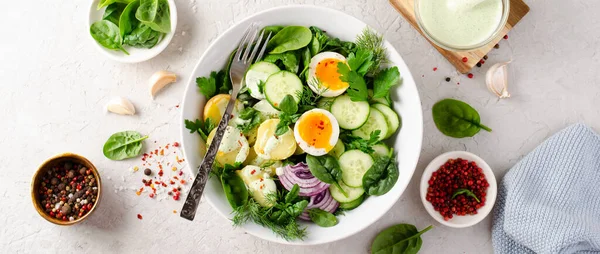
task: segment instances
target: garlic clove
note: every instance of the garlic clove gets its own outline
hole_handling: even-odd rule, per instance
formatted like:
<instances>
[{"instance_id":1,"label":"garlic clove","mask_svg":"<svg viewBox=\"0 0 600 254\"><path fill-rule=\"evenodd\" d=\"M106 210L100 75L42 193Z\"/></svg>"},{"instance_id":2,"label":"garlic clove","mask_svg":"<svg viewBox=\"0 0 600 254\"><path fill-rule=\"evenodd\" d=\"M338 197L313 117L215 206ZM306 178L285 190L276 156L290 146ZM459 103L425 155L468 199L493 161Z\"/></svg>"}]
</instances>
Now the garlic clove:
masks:
<instances>
[{"instance_id":1,"label":"garlic clove","mask_svg":"<svg viewBox=\"0 0 600 254\"><path fill-rule=\"evenodd\" d=\"M120 97L115 97L117 98L114 98L110 101L109 102L106 107L107 111L117 114L124 115L134 115L135 113L135 108L133 104L128 100L124 98Z\"/></svg>"},{"instance_id":2,"label":"garlic clove","mask_svg":"<svg viewBox=\"0 0 600 254\"><path fill-rule=\"evenodd\" d=\"M486 84L489 90L500 98L508 98L511 96L508 90L508 73L507 66L510 62L503 62L492 65L486 74Z\"/></svg>"},{"instance_id":3,"label":"garlic clove","mask_svg":"<svg viewBox=\"0 0 600 254\"><path fill-rule=\"evenodd\" d=\"M171 83L176 82L177 78L176 74L166 71L162 70L164 71L159 71L153 74L149 79L150 93L153 99L154 99L155 95L166 86Z\"/></svg>"}]
</instances>

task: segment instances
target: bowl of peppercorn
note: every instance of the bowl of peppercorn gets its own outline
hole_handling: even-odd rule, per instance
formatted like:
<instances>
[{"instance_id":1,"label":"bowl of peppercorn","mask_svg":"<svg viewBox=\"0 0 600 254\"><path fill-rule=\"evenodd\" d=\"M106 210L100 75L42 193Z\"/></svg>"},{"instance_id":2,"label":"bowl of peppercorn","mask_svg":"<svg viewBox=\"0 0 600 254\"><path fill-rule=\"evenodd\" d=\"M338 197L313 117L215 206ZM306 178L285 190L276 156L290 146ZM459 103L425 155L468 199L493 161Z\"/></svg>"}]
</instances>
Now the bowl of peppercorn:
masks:
<instances>
[{"instance_id":1,"label":"bowl of peppercorn","mask_svg":"<svg viewBox=\"0 0 600 254\"><path fill-rule=\"evenodd\" d=\"M497 193L497 185L495 177L489 165L482 159L476 155L465 151L453 151L441 155L432 160L425 170L422 176L420 186L420 193L423 204L428 213L435 219L442 224L450 227L459 228L469 227L478 223L484 219L491 211L495 202Z\"/></svg>"},{"instance_id":2,"label":"bowl of peppercorn","mask_svg":"<svg viewBox=\"0 0 600 254\"><path fill-rule=\"evenodd\" d=\"M98 172L95 166L88 160L84 157L73 153L64 153L53 157L42 163L34 174L32 182L32 199L35 209L43 218L52 223L66 226L76 224L88 218L98 205L101 194L101 180Z\"/></svg>"}]
</instances>

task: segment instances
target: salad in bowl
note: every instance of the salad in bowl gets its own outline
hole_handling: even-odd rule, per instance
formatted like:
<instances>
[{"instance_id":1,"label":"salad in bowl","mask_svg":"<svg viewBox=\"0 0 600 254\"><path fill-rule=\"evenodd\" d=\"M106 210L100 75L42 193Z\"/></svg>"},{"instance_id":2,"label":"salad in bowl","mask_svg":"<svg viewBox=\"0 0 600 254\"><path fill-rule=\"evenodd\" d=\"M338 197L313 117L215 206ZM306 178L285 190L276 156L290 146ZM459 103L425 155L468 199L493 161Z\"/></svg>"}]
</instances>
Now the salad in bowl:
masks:
<instances>
[{"instance_id":1,"label":"salad in bowl","mask_svg":"<svg viewBox=\"0 0 600 254\"><path fill-rule=\"evenodd\" d=\"M366 26L351 40L342 40L320 27L304 24L276 24L261 28L270 37L264 56L249 67L246 73L229 122L217 153L205 196L212 203L227 204L229 212L223 212L235 225L246 228L259 226L284 242L301 242L312 237L313 231L351 227L350 215L356 210L365 213L365 206L386 211L397 199L410 178L414 169L414 164L406 179L399 180L402 172L397 161L400 147L393 145L397 140L402 124L394 99L401 84L400 68L388 59L387 46L381 35ZM231 94L232 85L229 79L229 70L235 50L222 54L228 60L221 68L217 67L195 79L195 90L200 96L200 109L195 118L183 118L188 135L195 135L197 144L192 149L183 138L185 156L197 158L196 163L200 162L207 146L211 144L218 123L223 115ZM370 200L379 198L392 201L386 209ZM381 211L371 211L376 221ZM400 181L404 187L396 187Z\"/></svg>"}]
</instances>

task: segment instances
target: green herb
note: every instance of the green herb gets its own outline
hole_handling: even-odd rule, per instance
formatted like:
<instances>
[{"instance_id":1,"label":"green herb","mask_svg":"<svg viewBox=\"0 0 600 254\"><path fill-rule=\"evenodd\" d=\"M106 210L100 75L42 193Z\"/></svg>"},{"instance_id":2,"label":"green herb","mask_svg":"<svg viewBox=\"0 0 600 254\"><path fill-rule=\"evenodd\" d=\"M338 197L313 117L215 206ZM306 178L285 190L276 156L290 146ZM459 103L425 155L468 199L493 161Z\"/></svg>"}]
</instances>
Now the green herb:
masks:
<instances>
[{"instance_id":1,"label":"green herb","mask_svg":"<svg viewBox=\"0 0 600 254\"><path fill-rule=\"evenodd\" d=\"M445 135L456 138L472 137L482 129L491 132L492 130L488 127L480 123L480 117L478 112L468 104L458 100L450 99L444 99L435 104L432 109L433 119L438 129Z\"/></svg>"},{"instance_id":2,"label":"green herb","mask_svg":"<svg viewBox=\"0 0 600 254\"><path fill-rule=\"evenodd\" d=\"M100 0L97 7L98 10L106 6L108 6L114 3L118 3L129 4L129 3L134 0Z\"/></svg>"},{"instance_id":3,"label":"green herb","mask_svg":"<svg viewBox=\"0 0 600 254\"><path fill-rule=\"evenodd\" d=\"M303 90L299 92L296 96L299 100L298 106L300 114L301 113L302 113L315 108L317 107L317 103L321 97L321 94L327 90L327 88L322 85L320 85L320 81L316 78L314 78L311 82L317 87L324 87L319 93L314 93L310 87L308 86L303 86Z\"/></svg>"},{"instance_id":4,"label":"green herb","mask_svg":"<svg viewBox=\"0 0 600 254\"><path fill-rule=\"evenodd\" d=\"M93 38L101 45L106 48L116 50L120 50L126 54L130 54L122 47L123 40L120 34L119 29L115 24L109 21L105 20L101 20L93 23L90 28L90 33Z\"/></svg>"},{"instance_id":5,"label":"green herb","mask_svg":"<svg viewBox=\"0 0 600 254\"><path fill-rule=\"evenodd\" d=\"M285 27L283 26L273 25L271 26L267 26L262 29L263 32L264 30L265 35L269 36L267 35L270 33L271 33L271 37L274 36Z\"/></svg>"},{"instance_id":6,"label":"green herb","mask_svg":"<svg viewBox=\"0 0 600 254\"><path fill-rule=\"evenodd\" d=\"M233 171L233 166L229 165L225 165L225 167L221 173L221 177L220 178L225 195L229 203L234 209L243 206L247 203L249 194L245 184L243 180Z\"/></svg>"},{"instance_id":7,"label":"green herb","mask_svg":"<svg viewBox=\"0 0 600 254\"><path fill-rule=\"evenodd\" d=\"M301 73L300 72L299 77L303 77L304 74L306 79L307 77L308 79L308 73L306 72L309 68L312 57L310 49L307 46L302 52L302 57L303 69Z\"/></svg>"},{"instance_id":8,"label":"green herb","mask_svg":"<svg viewBox=\"0 0 600 254\"><path fill-rule=\"evenodd\" d=\"M280 103L279 108L282 112L289 114L295 114L298 110L298 104L295 100L293 96L288 94L288 95L285 96Z\"/></svg>"},{"instance_id":9,"label":"green herb","mask_svg":"<svg viewBox=\"0 0 600 254\"><path fill-rule=\"evenodd\" d=\"M218 93L225 94L229 92L230 86L228 83L229 81L224 71L216 72L212 71L209 77L200 77L196 78L196 83L201 93L205 96L207 100L209 99Z\"/></svg>"},{"instance_id":10,"label":"green herb","mask_svg":"<svg viewBox=\"0 0 600 254\"><path fill-rule=\"evenodd\" d=\"M163 34L152 29L148 26L142 23L139 23L137 28L135 28L129 35L125 35L123 43L130 46L138 48L151 48L155 46L160 40Z\"/></svg>"},{"instance_id":11,"label":"green herb","mask_svg":"<svg viewBox=\"0 0 600 254\"><path fill-rule=\"evenodd\" d=\"M118 24L121 36L124 36L130 34L133 30L137 28L139 22L135 17L136 10L138 9L140 4L140 0L135 0L127 5L120 16L118 20Z\"/></svg>"},{"instance_id":12,"label":"green herb","mask_svg":"<svg viewBox=\"0 0 600 254\"><path fill-rule=\"evenodd\" d=\"M269 54L278 54L303 48L308 45L311 41L312 37L312 33L308 28L301 26L287 26L281 30L274 36L271 39L268 43L268 47L270 50Z\"/></svg>"},{"instance_id":13,"label":"green herb","mask_svg":"<svg viewBox=\"0 0 600 254\"><path fill-rule=\"evenodd\" d=\"M121 132L118 132L110 136L104 145L103 150L104 155L109 159L114 160L121 160L138 156L141 152L142 146L142 141L148 138L148 136L143 136L137 132L133 131L125 131Z\"/></svg>"},{"instance_id":14,"label":"green herb","mask_svg":"<svg viewBox=\"0 0 600 254\"><path fill-rule=\"evenodd\" d=\"M236 208L233 212L234 216L232 219L234 226L240 226L250 221L267 228L273 231L277 235L288 241L300 239L301 241L306 235L306 227L301 227L296 221L296 220L289 217L283 219L279 221L273 219L272 217L274 213L278 212L282 215L282 212L274 207L266 208L257 203L254 199L250 198L246 204Z\"/></svg>"},{"instance_id":15,"label":"green herb","mask_svg":"<svg viewBox=\"0 0 600 254\"><path fill-rule=\"evenodd\" d=\"M306 163L307 163L311 173L318 179L323 182L334 185L341 191L344 196L348 197L348 194L341 187L338 182L342 180L342 171L337 160L332 156L328 155L318 156L306 155Z\"/></svg>"},{"instance_id":16,"label":"green herb","mask_svg":"<svg viewBox=\"0 0 600 254\"><path fill-rule=\"evenodd\" d=\"M363 176L362 182L363 184L363 188L367 194L377 196L383 195L390 191L397 181L399 176L399 171L397 167L395 158L393 155L393 150L392 148L387 156L376 156L374 163L368 171Z\"/></svg>"},{"instance_id":17,"label":"green herb","mask_svg":"<svg viewBox=\"0 0 600 254\"><path fill-rule=\"evenodd\" d=\"M310 219L318 225L322 227L330 227L334 226L338 223L337 218L333 214L317 208L315 209L309 209L308 212Z\"/></svg>"},{"instance_id":18,"label":"green herb","mask_svg":"<svg viewBox=\"0 0 600 254\"><path fill-rule=\"evenodd\" d=\"M341 133L340 138L345 145L347 150L357 149L369 154L376 152L372 147L379 142L379 136L381 132L380 130L376 130L371 132L368 140L363 139L359 137L351 135L347 133Z\"/></svg>"},{"instance_id":19,"label":"green herb","mask_svg":"<svg viewBox=\"0 0 600 254\"><path fill-rule=\"evenodd\" d=\"M290 203L295 202L298 196L299 192L300 189L298 184L294 184L294 185L290 191L285 195L284 199L285 203Z\"/></svg>"},{"instance_id":20,"label":"green herb","mask_svg":"<svg viewBox=\"0 0 600 254\"><path fill-rule=\"evenodd\" d=\"M317 27L311 26L310 29L313 34L313 39L310 46L311 53L313 56L320 52L327 51L331 51L339 53L347 57L350 53L356 51L356 46L353 42L343 41L337 38L332 38L327 35L326 32Z\"/></svg>"},{"instance_id":21,"label":"green herb","mask_svg":"<svg viewBox=\"0 0 600 254\"><path fill-rule=\"evenodd\" d=\"M170 13L170 9L167 0L140 0L140 5L136 12L135 17L141 22L147 25L154 30L160 32L165 33L169 33L171 29Z\"/></svg>"},{"instance_id":22,"label":"green herb","mask_svg":"<svg viewBox=\"0 0 600 254\"><path fill-rule=\"evenodd\" d=\"M356 53L350 53L347 59L347 62L350 68L350 70L354 71L361 76L363 76L369 71L370 67L374 64L373 60L373 52L366 50L362 48L358 48Z\"/></svg>"},{"instance_id":23,"label":"green herb","mask_svg":"<svg viewBox=\"0 0 600 254\"><path fill-rule=\"evenodd\" d=\"M210 132L216 127L218 123L214 122L211 118L207 118L205 122L204 122L199 119L194 120L196 121L191 121L186 119L184 120L185 126L190 132L191 133L197 132L202 138L205 141L207 141L207 138Z\"/></svg>"},{"instance_id":24,"label":"green herb","mask_svg":"<svg viewBox=\"0 0 600 254\"><path fill-rule=\"evenodd\" d=\"M248 121L241 125L236 126L243 134L247 135L254 130L256 126L260 125L262 121L260 113L253 108L251 107L247 107L242 110L239 114L239 118Z\"/></svg>"},{"instance_id":25,"label":"green herb","mask_svg":"<svg viewBox=\"0 0 600 254\"><path fill-rule=\"evenodd\" d=\"M413 225L407 224L398 224L384 230L377 235L371 246L371 254L416 254L420 249L422 245L422 240L420 236L432 228L432 225L420 231Z\"/></svg>"},{"instance_id":26,"label":"green herb","mask_svg":"<svg viewBox=\"0 0 600 254\"><path fill-rule=\"evenodd\" d=\"M263 60L263 61L272 63L284 68L285 69L289 71L294 73L298 73L299 69L299 60L296 53L292 51L289 51L284 53L278 54L270 54L266 56Z\"/></svg>"},{"instance_id":27,"label":"green herb","mask_svg":"<svg viewBox=\"0 0 600 254\"><path fill-rule=\"evenodd\" d=\"M401 82L400 74L397 67L394 67L383 70L376 75L373 84L373 98L388 98L390 93L390 89Z\"/></svg>"},{"instance_id":28,"label":"green herb","mask_svg":"<svg viewBox=\"0 0 600 254\"><path fill-rule=\"evenodd\" d=\"M386 49L383 43L383 36L378 34L377 32L368 27L366 27L362 32L356 39L356 46L373 53L373 64L370 66L368 71L369 75L374 76L379 72L381 65L388 62L387 57Z\"/></svg>"},{"instance_id":29,"label":"green herb","mask_svg":"<svg viewBox=\"0 0 600 254\"><path fill-rule=\"evenodd\" d=\"M456 196L464 194L465 195L469 197L471 197L475 199L479 204L480 202L480 201L476 195L471 191L467 189L457 189L454 193L451 198L454 199Z\"/></svg>"},{"instance_id":30,"label":"green herb","mask_svg":"<svg viewBox=\"0 0 600 254\"><path fill-rule=\"evenodd\" d=\"M275 135L278 136L284 135L286 132L291 130L292 129L288 126L291 124L296 122L300 116L300 114L290 114L283 112L282 111L279 115L279 122L276 127Z\"/></svg>"},{"instance_id":31,"label":"green herb","mask_svg":"<svg viewBox=\"0 0 600 254\"><path fill-rule=\"evenodd\" d=\"M351 71L349 67L346 63L340 62L338 64L338 72L340 75L340 80L349 84L349 89L348 87L347 92L350 97L352 101L368 101L368 92L366 84L364 78L359 74L355 71Z\"/></svg>"},{"instance_id":32,"label":"green herb","mask_svg":"<svg viewBox=\"0 0 600 254\"><path fill-rule=\"evenodd\" d=\"M115 3L108 5L104 13L102 18L103 20L107 20L117 25L119 25L119 19L121 14L124 10L127 5L126 4L118 3Z\"/></svg>"}]
</instances>

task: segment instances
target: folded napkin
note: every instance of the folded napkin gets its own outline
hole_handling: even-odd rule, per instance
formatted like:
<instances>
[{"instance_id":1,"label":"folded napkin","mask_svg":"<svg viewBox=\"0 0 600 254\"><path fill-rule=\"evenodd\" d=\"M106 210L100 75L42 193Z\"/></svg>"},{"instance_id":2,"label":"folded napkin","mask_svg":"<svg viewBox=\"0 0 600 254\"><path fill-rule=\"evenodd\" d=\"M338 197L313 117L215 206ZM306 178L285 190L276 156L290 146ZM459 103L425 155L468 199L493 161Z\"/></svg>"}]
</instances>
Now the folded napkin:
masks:
<instances>
[{"instance_id":1,"label":"folded napkin","mask_svg":"<svg viewBox=\"0 0 600 254\"><path fill-rule=\"evenodd\" d=\"M494 213L492 235L495 253L600 253L600 136L589 128L581 124L576 124L561 131L550 138L528 155L508 172L500 185Z\"/></svg>"}]
</instances>

